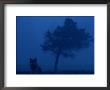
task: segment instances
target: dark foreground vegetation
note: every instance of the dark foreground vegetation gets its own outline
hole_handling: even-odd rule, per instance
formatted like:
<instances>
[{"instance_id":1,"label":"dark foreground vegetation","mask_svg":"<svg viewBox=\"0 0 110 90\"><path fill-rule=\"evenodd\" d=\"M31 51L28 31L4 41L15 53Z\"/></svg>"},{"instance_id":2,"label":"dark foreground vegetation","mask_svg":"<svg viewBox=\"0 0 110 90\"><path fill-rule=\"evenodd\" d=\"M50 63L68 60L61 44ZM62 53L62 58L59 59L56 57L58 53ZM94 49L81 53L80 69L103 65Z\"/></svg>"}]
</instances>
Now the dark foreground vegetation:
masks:
<instances>
[{"instance_id":1,"label":"dark foreground vegetation","mask_svg":"<svg viewBox=\"0 0 110 90\"><path fill-rule=\"evenodd\" d=\"M90 70L86 71L82 70L83 71L79 70L81 71L76 70L78 71L59 71L55 72L49 71L41 72L37 72L25 71L19 71L15 73L17 74L94 74L94 71L88 71Z\"/></svg>"}]
</instances>

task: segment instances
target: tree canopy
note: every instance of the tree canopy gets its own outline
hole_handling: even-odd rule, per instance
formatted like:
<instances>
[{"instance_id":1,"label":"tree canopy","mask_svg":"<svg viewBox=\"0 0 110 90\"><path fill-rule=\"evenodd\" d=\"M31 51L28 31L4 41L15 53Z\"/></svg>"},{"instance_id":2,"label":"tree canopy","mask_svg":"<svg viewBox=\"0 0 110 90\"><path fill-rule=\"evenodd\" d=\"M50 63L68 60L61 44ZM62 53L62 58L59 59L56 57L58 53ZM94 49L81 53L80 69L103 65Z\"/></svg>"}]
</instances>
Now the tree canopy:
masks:
<instances>
[{"instance_id":1,"label":"tree canopy","mask_svg":"<svg viewBox=\"0 0 110 90\"><path fill-rule=\"evenodd\" d=\"M91 42L92 38L89 33L85 32L85 29L80 29L77 27L77 23L72 20L73 19L68 18L67 19L66 18L63 26L58 26L54 29L56 30L48 30L45 35L45 40L42 46L43 50L46 51L50 51L54 53L55 54L56 54L60 51L61 51L61 55L65 56L66 57L75 55L72 53L77 50L80 50L81 48L85 48L89 46L90 44L90 40Z\"/></svg>"},{"instance_id":2,"label":"tree canopy","mask_svg":"<svg viewBox=\"0 0 110 90\"><path fill-rule=\"evenodd\" d=\"M85 31L86 30L81 28L80 30L77 26L77 23L72 20L73 19L67 18L66 18L63 25L61 26L58 25L55 29L56 30L48 30L45 34L45 39L43 44L41 45L43 50L46 51L50 51L55 54L56 59L55 63L54 70L56 73L59 58L61 55L65 57L73 57L74 55L74 51L77 51L83 48L86 48L90 46L90 41L94 40L93 39L90 35L90 34Z\"/></svg>"}]
</instances>

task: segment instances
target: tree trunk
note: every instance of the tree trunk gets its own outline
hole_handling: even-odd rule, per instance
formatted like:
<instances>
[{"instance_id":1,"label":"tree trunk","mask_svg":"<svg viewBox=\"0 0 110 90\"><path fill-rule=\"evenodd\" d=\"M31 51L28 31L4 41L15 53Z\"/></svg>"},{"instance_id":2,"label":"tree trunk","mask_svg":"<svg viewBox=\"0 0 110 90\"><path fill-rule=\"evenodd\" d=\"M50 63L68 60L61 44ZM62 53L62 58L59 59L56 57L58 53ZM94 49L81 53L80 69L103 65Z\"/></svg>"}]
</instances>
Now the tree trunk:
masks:
<instances>
[{"instance_id":1,"label":"tree trunk","mask_svg":"<svg viewBox=\"0 0 110 90\"><path fill-rule=\"evenodd\" d=\"M55 65L54 68L54 72L58 71L57 70L58 64L60 53L61 52L59 52L56 57Z\"/></svg>"}]
</instances>

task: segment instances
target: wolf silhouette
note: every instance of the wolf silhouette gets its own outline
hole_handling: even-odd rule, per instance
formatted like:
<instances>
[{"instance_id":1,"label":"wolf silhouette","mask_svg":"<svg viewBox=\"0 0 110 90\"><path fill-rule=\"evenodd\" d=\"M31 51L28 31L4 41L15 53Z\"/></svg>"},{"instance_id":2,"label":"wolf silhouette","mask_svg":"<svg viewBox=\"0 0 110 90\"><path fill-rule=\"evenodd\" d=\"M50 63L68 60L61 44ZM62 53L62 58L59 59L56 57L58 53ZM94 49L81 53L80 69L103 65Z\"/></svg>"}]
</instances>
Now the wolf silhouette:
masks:
<instances>
[{"instance_id":1,"label":"wolf silhouette","mask_svg":"<svg viewBox=\"0 0 110 90\"><path fill-rule=\"evenodd\" d=\"M30 64L31 72L34 73L41 73L42 71L38 63L38 62L37 58L32 59L34 58L30 58Z\"/></svg>"}]
</instances>

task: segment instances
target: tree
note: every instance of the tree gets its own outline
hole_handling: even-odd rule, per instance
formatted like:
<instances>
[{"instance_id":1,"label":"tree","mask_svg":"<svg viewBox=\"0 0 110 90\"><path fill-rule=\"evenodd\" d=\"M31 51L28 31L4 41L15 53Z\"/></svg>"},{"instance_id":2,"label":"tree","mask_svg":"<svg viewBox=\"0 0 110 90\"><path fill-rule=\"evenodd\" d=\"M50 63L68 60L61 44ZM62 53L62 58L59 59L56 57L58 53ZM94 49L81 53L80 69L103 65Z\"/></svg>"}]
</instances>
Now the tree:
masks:
<instances>
[{"instance_id":1,"label":"tree","mask_svg":"<svg viewBox=\"0 0 110 90\"><path fill-rule=\"evenodd\" d=\"M89 47L91 39L92 40L93 40L89 33L85 32L85 29L80 29L77 27L77 23L72 20L73 19L67 18L66 18L64 22L64 25L62 26L57 26L55 30L50 30L52 31L48 30L45 34L45 39L43 45L41 45L43 50L46 51L52 51L50 52L54 53L56 59L54 68L54 72L58 71L57 70L57 69L59 58L61 55L65 57L73 57L74 53L74 51L77 51L83 48Z\"/></svg>"}]
</instances>

